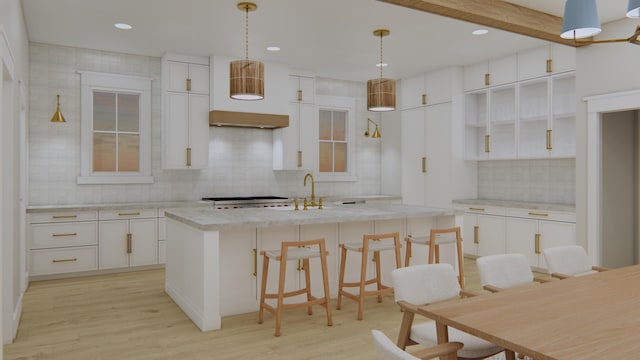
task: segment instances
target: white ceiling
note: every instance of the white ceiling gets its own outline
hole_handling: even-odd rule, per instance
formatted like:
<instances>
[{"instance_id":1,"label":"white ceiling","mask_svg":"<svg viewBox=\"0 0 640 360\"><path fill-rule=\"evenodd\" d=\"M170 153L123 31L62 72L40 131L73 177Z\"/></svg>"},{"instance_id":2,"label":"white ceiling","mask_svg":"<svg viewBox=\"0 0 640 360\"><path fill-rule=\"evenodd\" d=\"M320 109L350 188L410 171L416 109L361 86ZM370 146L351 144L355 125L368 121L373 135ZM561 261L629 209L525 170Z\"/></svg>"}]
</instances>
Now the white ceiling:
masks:
<instances>
[{"instance_id":1,"label":"white ceiling","mask_svg":"<svg viewBox=\"0 0 640 360\"><path fill-rule=\"evenodd\" d=\"M464 65L543 44L540 40L495 30L484 36L474 36L469 33L480 26L372 0L256 0L258 10L249 14L249 58L262 61L285 63L291 68L309 71L319 76L362 81L378 76L379 40L371 32L379 27L391 29L391 35L384 38L384 61L390 65L383 70L386 77L400 78L410 76L423 71L453 65ZM244 57L244 13L236 8L237 0L22 0L23 7L30 41L159 57L165 52L199 55L217 54ZM622 18L626 10L626 0L597 0L602 23ZM508 0L513 3L562 17L564 0ZM134 30L124 31L113 28L114 22L126 22L134 26ZM276 53L265 51L267 45L278 45L283 49Z\"/></svg>"}]
</instances>

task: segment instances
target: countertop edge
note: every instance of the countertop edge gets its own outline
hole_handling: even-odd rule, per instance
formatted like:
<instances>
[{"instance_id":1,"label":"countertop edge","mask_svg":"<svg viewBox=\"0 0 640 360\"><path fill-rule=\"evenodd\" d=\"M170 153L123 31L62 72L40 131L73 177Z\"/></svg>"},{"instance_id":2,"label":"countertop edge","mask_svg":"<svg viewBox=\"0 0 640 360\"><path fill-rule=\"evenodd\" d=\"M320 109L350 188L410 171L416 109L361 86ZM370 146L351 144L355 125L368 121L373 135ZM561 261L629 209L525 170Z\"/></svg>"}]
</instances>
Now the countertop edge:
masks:
<instances>
[{"instance_id":1,"label":"countertop edge","mask_svg":"<svg viewBox=\"0 0 640 360\"><path fill-rule=\"evenodd\" d=\"M492 206L510 208L516 208L540 210L573 212L577 211L575 205L544 203L520 201L502 200L480 199L462 199L458 200L453 200L453 205L464 205L462 204Z\"/></svg>"}]
</instances>

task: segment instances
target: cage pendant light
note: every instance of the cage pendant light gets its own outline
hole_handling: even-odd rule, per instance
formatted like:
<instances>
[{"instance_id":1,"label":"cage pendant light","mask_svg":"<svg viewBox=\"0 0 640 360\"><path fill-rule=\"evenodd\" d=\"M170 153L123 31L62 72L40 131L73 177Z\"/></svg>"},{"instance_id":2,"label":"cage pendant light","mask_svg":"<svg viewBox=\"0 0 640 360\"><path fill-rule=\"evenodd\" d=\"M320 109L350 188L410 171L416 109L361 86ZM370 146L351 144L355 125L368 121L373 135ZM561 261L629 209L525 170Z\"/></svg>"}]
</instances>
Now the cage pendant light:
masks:
<instances>
[{"instance_id":1,"label":"cage pendant light","mask_svg":"<svg viewBox=\"0 0 640 360\"><path fill-rule=\"evenodd\" d=\"M257 4L249 2L241 2L237 4L238 9L245 12L245 60L230 61L230 97L239 100L260 100L264 98L264 63L248 59L248 12L257 10Z\"/></svg>"},{"instance_id":2,"label":"cage pendant light","mask_svg":"<svg viewBox=\"0 0 640 360\"><path fill-rule=\"evenodd\" d=\"M379 64L380 70L379 78L373 79L367 81L367 109L370 111L379 111L377 112L395 110L396 106L396 83L395 79L383 78L383 37L389 35L390 31L387 29L378 29L373 31L373 35L380 38L380 60Z\"/></svg>"}]
</instances>

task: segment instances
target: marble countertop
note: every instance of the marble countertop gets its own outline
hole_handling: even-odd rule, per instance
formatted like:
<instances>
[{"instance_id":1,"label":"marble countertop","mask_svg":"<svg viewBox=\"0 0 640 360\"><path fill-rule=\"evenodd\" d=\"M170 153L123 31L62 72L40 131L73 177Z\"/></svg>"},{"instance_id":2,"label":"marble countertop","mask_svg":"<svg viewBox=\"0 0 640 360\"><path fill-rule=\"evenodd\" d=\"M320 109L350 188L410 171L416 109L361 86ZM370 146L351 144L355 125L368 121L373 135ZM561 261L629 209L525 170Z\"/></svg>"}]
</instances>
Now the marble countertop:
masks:
<instances>
[{"instance_id":1,"label":"marble countertop","mask_svg":"<svg viewBox=\"0 0 640 360\"><path fill-rule=\"evenodd\" d=\"M389 204L331 204L320 210L313 208L295 211L292 207L282 208L252 208L221 210L196 208L173 209L166 211L165 216L204 231L213 230L222 230L226 228L283 226L294 225L350 222L357 221L384 220L426 216L439 216L462 215L464 211L458 210L407 205Z\"/></svg>"},{"instance_id":2,"label":"marble countertop","mask_svg":"<svg viewBox=\"0 0 640 360\"><path fill-rule=\"evenodd\" d=\"M500 200L482 199L461 199L459 200L453 200L453 205L459 204L478 205L502 207L530 209L552 211L562 211L575 212L575 205L542 203L519 201Z\"/></svg>"},{"instance_id":3,"label":"marble countertop","mask_svg":"<svg viewBox=\"0 0 640 360\"><path fill-rule=\"evenodd\" d=\"M132 209L159 208L189 208L193 207L200 208L212 208L212 202L204 201L166 201L164 202L150 202L128 203L89 204L59 205L45 205L29 206L27 209L27 213L37 213L63 211L80 211L103 210L121 209L125 210Z\"/></svg>"}]
</instances>

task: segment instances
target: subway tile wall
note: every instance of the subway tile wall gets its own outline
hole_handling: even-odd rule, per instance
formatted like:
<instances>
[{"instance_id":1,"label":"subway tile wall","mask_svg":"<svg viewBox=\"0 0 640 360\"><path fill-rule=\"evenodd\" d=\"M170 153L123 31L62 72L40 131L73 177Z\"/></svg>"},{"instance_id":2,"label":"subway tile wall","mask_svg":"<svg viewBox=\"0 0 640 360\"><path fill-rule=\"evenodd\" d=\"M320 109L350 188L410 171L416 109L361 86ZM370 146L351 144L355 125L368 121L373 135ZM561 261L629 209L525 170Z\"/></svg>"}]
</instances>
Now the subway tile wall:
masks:
<instances>
[{"instance_id":1,"label":"subway tile wall","mask_svg":"<svg viewBox=\"0 0 640 360\"><path fill-rule=\"evenodd\" d=\"M257 129L210 128L209 168L201 171L161 170L161 143L160 58L67 47L47 44L30 43L29 134L29 174L30 180L29 205L52 205L197 200L205 196L260 195L306 196L311 190L303 187L304 171L272 171L272 131ZM78 185L75 180L80 171L80 77L79 70L148 76L152 78L152 172L155 182L149 185ZM316 183L316 193L325 196L360 195L378 194L380 190L380 142L356 135L356 160L358 181L342 183ZM364 83L330 79L316 79L317 94L356 98L356 127L359 135L366 129L365 89ZM55 109L55 94L60 94L61 109L67 121L64 125L48 122Z\"/></svg>"},{"instance_id":2,"label":"subway tile wall","mask_svg":"<svg viewBox=\"0 0 640 360\"><path fill-rule=\"evenodd\" d=\"M544 160L520 160L478 161L478 199L508 200L564 204L575 205L575 159L546 159Z\"/></svg>"}]
</instances>

